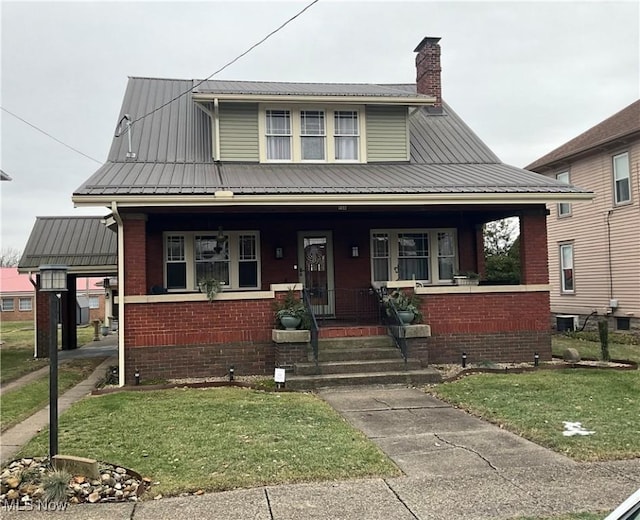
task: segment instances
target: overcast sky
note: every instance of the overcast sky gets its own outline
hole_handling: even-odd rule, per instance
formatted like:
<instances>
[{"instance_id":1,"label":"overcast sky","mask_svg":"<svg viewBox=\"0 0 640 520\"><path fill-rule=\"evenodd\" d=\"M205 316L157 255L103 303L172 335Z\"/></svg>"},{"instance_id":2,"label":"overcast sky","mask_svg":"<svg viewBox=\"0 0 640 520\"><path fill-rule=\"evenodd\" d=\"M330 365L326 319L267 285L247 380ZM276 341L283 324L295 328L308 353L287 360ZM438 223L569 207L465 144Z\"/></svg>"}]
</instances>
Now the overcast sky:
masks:
<instances>
[{"instance_id":1,"label":"overcast sky","mask_svg":"<svg viewBox=\"0 0 640 520\"><path fill-rule=\"evenodd\" d=\"M505 163L523 167L640 98L640 15L638 2L461 2L401 1L357 2L322 0L261 46L219 75L217 79L330 82L415 82L414 48L424 36L440 36L442 51L443 97ZM305 6L311 0L283 2L9 2L1 0L1 106L102 163L108 154L128 76L204 78L236 56ZM105 208L73 209L71 195L100 165L62 146L2 111L1 115L1 167L14 181L1 183L1 248L23 249L36 216L106 214Z\"/></svg>"}]
</instances>

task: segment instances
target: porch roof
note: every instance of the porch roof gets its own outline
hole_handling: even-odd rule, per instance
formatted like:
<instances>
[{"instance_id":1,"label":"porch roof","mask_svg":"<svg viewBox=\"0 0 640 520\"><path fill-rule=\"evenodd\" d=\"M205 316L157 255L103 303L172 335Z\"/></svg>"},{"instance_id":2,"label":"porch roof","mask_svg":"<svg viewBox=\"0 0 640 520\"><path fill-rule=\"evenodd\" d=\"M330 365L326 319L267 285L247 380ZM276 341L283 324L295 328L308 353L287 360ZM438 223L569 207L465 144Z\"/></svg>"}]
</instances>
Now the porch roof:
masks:
<instances>
[{"instance_id":1,"label":"porch roof","mask_svg":"<svg viewBox=\"0 0 640 520\"><path fill-rule=\"evenodd\" d=\"M19 273L37 272L40 265L49 264L63 264L69 268L69 273L103 275L117 272L117 235L103 223L104 217L37 217L18 267Z\"/></svg>"}]
</instances>

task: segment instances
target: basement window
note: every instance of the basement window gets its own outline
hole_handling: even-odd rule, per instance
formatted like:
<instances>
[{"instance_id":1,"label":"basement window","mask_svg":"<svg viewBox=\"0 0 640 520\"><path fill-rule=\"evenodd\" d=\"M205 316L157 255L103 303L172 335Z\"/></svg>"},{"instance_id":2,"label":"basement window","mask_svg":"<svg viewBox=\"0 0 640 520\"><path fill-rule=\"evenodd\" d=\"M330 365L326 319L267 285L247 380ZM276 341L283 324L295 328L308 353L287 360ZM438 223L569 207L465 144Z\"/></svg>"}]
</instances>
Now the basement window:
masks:
<instances>
[{"instance_id":1,"label":"basement window","mask_svg":"<svg viewBox=\"0 0 640 520\"><path fill-rule=\"evenodd\" d=\"M629 331L630 329L630 318L628 317L617 317L616 320L616 329L618 330Z\"/></svg>"}]
</instances>

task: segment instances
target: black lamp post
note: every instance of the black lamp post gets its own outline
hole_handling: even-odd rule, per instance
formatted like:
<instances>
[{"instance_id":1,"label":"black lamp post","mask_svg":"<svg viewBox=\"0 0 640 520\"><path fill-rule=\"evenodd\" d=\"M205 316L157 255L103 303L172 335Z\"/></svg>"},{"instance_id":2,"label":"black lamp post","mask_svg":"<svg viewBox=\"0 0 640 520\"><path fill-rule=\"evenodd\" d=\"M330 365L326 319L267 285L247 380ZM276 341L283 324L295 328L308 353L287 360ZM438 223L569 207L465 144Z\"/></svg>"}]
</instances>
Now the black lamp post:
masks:
<instances>
[{"instance_id":1,"label":"black lamp post","mask_svg":"<svg viewBox=\"0 0 640 520\"><path fill-rule=\"evenodd\" d=\"M49 352L50 369L49 392L50 422L49 442L50 446L49 451L50 458L53 458L58 453L58 359L57 324L56 313L58 301L58 295L67 291L67 266L61 265L43 265L39 267L40 275L40 291L50 293L50 329L49 333L50 337Z\"/></svg>"}]
</instances>

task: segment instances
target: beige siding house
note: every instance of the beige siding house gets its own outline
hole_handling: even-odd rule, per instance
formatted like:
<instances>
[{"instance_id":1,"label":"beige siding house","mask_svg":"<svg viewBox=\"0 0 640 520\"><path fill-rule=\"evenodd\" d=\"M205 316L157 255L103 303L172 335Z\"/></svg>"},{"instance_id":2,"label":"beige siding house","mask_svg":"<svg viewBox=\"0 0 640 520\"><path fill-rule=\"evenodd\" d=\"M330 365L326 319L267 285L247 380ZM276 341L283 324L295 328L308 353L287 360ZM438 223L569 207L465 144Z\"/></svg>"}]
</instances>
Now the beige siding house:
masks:
<instances>
[{"instance_id":1,"label":"beige siding house","mask_svg":"<svg viewBox=\"0 0 640 520\"><path fill-rule=\"evenodd\" d=\"M554 323L561 329L573 324L581 328L587 316L608 316L613 330L640 329L640 104L639 100L528 166L529 169L594 192L595 196L591 202L548 204L548 252L551 293L551 308Z\"/></svg>"}]
</instances>

